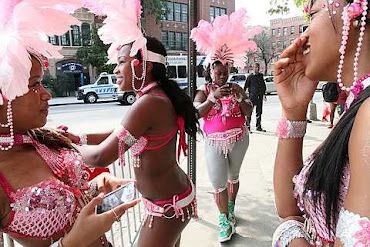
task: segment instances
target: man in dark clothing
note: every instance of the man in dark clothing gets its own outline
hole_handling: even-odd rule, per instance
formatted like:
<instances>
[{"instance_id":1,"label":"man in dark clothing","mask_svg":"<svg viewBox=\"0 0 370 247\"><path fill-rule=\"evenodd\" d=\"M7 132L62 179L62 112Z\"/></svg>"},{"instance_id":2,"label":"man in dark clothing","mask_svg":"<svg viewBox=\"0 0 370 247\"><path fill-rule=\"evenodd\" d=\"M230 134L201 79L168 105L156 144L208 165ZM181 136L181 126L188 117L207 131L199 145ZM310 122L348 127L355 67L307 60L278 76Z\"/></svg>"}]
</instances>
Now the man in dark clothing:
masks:
<instances>
[{"instance_id":1,"label":"man in dark clothing","mask_svg":"<svg viewBox=\"0 0 370 247\"><path fill-rule=\"evenodd\" d=\"M263 128L262 130L261 121L262 113L263 101L265 98L266 89L266 85L262 73L260 73L260 66L257 62L254 67L254 73L248 76L244 88L244 90L248 89L249 95L249 97L253 104L256 108L256 123L257 131L267 132ZM251 116L247 118L247 126L250 131L250 128Z\"/></svg>"}]
</instances>

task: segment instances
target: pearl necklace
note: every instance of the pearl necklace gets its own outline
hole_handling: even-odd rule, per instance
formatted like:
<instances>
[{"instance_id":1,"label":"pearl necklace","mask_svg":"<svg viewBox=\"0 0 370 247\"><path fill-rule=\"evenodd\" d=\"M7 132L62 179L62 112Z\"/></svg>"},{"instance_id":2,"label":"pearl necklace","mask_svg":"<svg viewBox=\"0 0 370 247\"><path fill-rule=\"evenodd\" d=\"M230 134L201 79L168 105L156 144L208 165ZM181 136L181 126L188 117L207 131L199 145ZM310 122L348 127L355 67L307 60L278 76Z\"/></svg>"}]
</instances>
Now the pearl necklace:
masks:
<instances>
[{"instance_id":1,"label":"pearl necklace","mask_svg":"<svg viewBox=\"0 0 370 247\"><path fill-rule=\"evenodd\" d=\"M5 124L0 124L1 127L4 128L9 128L10 132L10 133L8 136L4 137L2 137L3 139L0 139L0 150L4 151L8 151L9 150L13 147L14 143L14 137L13 120L12 109L11 105L11 101L9 99L7 106L7 123ZM7 139L4 139L5 137ZM4 142L1 141L4 140Z\"/></svg>"},{"instance_id":2,"label":"pearl necklace","mask_svg":"<svg viewBox=\"0 0 370 247\"><path fill-rule=\"evenodd\" d=\"M342 41L340 49L340 60L338 68L337 81L341 90L349 92L353 90L358 82L358 63L362 45L364 33L365 31L368 6L368 0L355 0L353 4L348 4L343 10L342 18L343 22ZM357 45L354 61L354 76L352 86L346 87L342 81L342 76L346 47L348 39L351 24L351 20L357 16L350 16L349 11L355 7L362 7L360 33Z\"/></svg>"}]
</instances>

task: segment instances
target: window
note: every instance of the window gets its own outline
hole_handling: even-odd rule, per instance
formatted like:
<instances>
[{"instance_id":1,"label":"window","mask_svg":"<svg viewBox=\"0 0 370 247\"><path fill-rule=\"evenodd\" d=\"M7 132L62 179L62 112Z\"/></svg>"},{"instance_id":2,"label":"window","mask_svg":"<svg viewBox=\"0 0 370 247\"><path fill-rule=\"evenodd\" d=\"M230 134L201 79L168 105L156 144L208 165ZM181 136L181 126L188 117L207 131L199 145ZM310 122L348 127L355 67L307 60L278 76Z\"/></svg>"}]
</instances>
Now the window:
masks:
<instances>
[{"instance_id":1,"label":"window","mask_svg":"<svg viewBox=\"0 0 370 247\"><path fill-rule=\"evenodd\" d=\"M272 49L275 49L276 47L276 46L275 42L272 42Z\"/></svg>"},{"instance_id":2,"label":"window","mask_svg":"<svg viewBox=\"0 0 370 247\"><path fill-rule=\"evenodd\" d=\"M287 46L287 43L285 39L283 42L283 48L284 50Z\"/></svg>"},{"instance_id":3,"label":"window","mask_svg":"<svg viewBox=\"0 0 370 247\"><path fill-rule=\"evenodd\" d=\"M279 40L277 43L277 48L281 48L281 42Z\"/></svg>"},{"instance_id":4,"label":"window","mask_svg":"<svg viewBox=\"0 0 370 247\"><path fill-rule=\"evenodd\" d=\"M186 33L182 33L182 50L183 50L187 51L188 49L188 34Z\"/></svg>"},{"instance_id":5,"label":"window","mask_svg":"<svg viewBox=\"0 0 370 247\"><path fill-rule=\"evenodd\" d=\"M277 36L281 36L281 28L278 28L278 32Z\"/></svg>"},{"instance_id":6,"label":"window","mask_svg":"<svg viewBox=\"0 0 370 247\"><path fill-rule=\"evenodd\" d=\"M188 46L188 34L186 33L179 32L165 31L161 31L161 38L162 42L166 49L175 50L187 50Z\"/></svg>"},{"instance_id":7,"label":"window","mask_svg":"<svg viewBox=\"0 0 370 247\"><path fill-rule=\"evenodd\" d=\"M219 16L224 15L228 12L227 11L225 8L213 7L211 5L210 10L210 21L213 22L215 18Z\"/></svg>"},{"instance_id":8,"label":"window","mask_svg":"<svg viewBox=\"0 0 370 247\"><path fill-rule=\"evenodd\" d=\"M187 78L187 75L186 66L178 66L178 78Z\"/></svg>"},{"instance_id":9,"label":"window","mask_svg":"<svg viewBox=\"0 0 370 247\"><path fill-rule=\"evenodd\" d=\"M174 19L174 4L171 2L167 2L167 8L168 8L167 12L168 10L167 15L167 20L169 21L173 21Z\"/></svg>"},{"instance_id":10,"label":"window","mask_svg":"<svg viewBox=\"0 0 370 247\"><path fill-rule=\"evenodd\" d=\"M176 70L176 66L167 66L168 79L169 78L177 78Z\"/></svg>"},{"instance_id":11,"label":"window","mask_svg":"<svg viewBox=\"0 0 370 247\"><path fill-rule=\"evenodd\" d=\"M175 3L168 1L167 2L167 9L163 8L161 12L166 13L161 16L162 21L163 20L180 22L187 22L188 20L188 5L186 4L179 3Z\"/></svg>"},{"instance_id":12,"label":"window","mask_svg":"<svg viewBox=\"0 0 370 247\"><path fill-rule=\"evenodd\" d=\"M290 34L294 34L295 32L295 26L291 26L290 29Z\"/></svg>"},{"instance_id":13,"label":"window","mask_svg":"<svg viewBox=\"0 0 370 247\"><path fill-rule=\"evenodd\" d=\"M186 4L181 4L181 22L187 22L188 20L188 5Z\"/></svg>"},{"instance_id":14,"label":"window","mask_svg":"<svg viewBox=\"0 0 370 247\"><path fill-rule=\"evenodd\" d=\"M181 22L181 4L179 3L174 3L174 20L177 22Z\"/></svg>"},{"instance_id":15,"label":"window","mask_svg":"<svg viewBox=\"0 0 370 247\"><path fill-rule=\"evenodd\" d=\"M272 29L272 36L275 36L276 34L276 30L274 29Z\"/></svg>"},{"instance_id":16,"label":"window","mask_svg":"<svg viewBox=\"0 0 370 247\"><path fill-rule=\"evenodd\" d=\"M90 26L88 23L83 23L81 27L82 39L82 45L85 46L91 45L91 41Z\"/></svg>"},{"instance_id":17,"label":"window","mask_svg":"<svg viewBox=\"0 0 370 247\"><path fill-rule=\"evenodd\" d=\"M308 25L299 25L299 33L301 33L305 32L305 31L308 27Z\"/></svg>"},{"instance_id":18,"label":"window","mask_svg":"<svg viewBox=\"0 0 370 247\"><path fill-rule=\"evenodd\" d=\"M108 77L101 77L99 81L98 80L97 85L108 85L109 84L109 80Z\"/></svg>"},{"instance_id":19,"label":"window","mask_svg":"<svg viewBox=\"0 0 370 247\"><path fill-rule=\"evenodd\" d=\"M70 46L70 37L69 30L68 32L61 36L61 45L64 46Z\"/></svg>"},{"instance_id":20,"label":"window","mask_svg":"<svg viewBox=\"0 0 370 247\"><path fill-rule=\"evenodd\" d=\"M112 81L113 84L117 84L117 80L116 76L113 76L111 77Z\"/></svg>"},{"instance_id":21,"label":"window","mask_svg":"<svg viewBox=\"0 0 370 247\"><path fill-rule=\"evenodd\" d=\"M53 45L59 45L59 37L57 36L53 36L49 37L49 43L51 43Z\"/></svg>"},{"instance_id":22,"label":"window","mask_svg":"<svg viewBox=\"0 0 370 247\"><path fill-rule=\"evenodd\" d=\"M81 46L81 37L80 30L79 26L75 25L73 26L72 27L71 33L72 35L72 45L75 46Z\"/></svg>"},{"instance_id":23,"label":"window","mask_svg":"<svg viewBox=\"0 0 370 247\"><path fill-rule=\"evenodd\" d=\"M178 50L182 50L183 46L182 48L182 33L180 33L176 32L175 35L175 49Z\"/></svg>"},{"instance_id":24,"label":"window","mask_svg":"<svg viewBox=\"0 0 370 247\"><path fill-rule=\"evenodd\" d=\"M283 35L286 36L288 35L288 27L284 27L283 30Z\"/></svg>"},{"instance_id":25,"label":"window","mask_svg":"<svg viewBox=\"0 0 370 247\"><path fill-rule=\"evenodd\" d=\"M292 38L290 41L290 43L291 45L294 41Z\"/></svg>"},{"instance_id":26,"label":"window","mask_svg":"<svg viewBox=\"0 0 370 247\"><path fill-rule=\"evenodd\" d=\"M164 45L166 49L169 49L169 47L168 32L166 31L161 31L161 40L163 45Z\"/></svg>"},{"instance_id":27,"label":"window","mask_svg":"<svg viewBox=\"0 0 370 247\"><path fill-rule=\"evenodd\" d=\"M198 65L197 68L197 74L199 78L201 78L206 77L204 75L204 71L205 71L203 66L202 65Z\"/></svg>"},{"instance_id":28,"label":"window","mask_svg":"<svg viewBox=\"0 0 370 247\"><path fill-rule=\"evenodd\" d=\"M174 50L176 48L175 45L175 32L168 32L168 43L169 49Z\"/></svg>"}]
</instances>

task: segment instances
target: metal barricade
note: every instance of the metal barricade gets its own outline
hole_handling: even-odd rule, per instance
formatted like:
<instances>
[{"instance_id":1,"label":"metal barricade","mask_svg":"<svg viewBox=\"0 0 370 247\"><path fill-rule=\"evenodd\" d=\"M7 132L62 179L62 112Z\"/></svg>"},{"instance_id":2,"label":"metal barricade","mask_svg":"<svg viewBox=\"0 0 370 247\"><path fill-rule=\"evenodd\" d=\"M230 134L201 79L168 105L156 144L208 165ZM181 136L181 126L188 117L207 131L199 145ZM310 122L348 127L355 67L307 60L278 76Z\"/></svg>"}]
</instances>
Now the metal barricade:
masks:
<instances>
[{"instance_id":1,"label":"metal barricade","mask_svg":"<svg viewBox=\"0 0 370 247\"><path fill-rule=\"evenodd\" d=\"M132 208L126 211L125 215L121 219L121 221L114 224L111 230L107 235L108 240L112 243L114 247L122 247L124 246L129 247L134 246L139 234L142 223L144 219L144 210L141 202L139 204ZM117 177L133 179L134 175L132 167L130 163L128 152L126 154L126 166L120 165L118 161L109 166L111 173Z\"/></svg>"}]
</instances>

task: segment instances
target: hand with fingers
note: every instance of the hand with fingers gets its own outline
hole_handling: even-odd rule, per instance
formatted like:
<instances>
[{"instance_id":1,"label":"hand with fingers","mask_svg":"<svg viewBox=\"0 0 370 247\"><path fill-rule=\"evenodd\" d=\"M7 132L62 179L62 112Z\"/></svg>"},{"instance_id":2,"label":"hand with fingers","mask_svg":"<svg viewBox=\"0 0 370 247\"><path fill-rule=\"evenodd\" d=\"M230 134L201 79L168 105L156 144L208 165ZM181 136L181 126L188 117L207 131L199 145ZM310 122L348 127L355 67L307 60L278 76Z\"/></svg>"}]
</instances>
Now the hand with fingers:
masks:
<instances>
[{"instance_id":1,"label":"hand with fingers","mask_svg":"<svg viewBox=\"0 0 370 247\"><path fill-rule=\"evenodd\" d=\"M291 120L301 120L306 119L307 110L309 103L313 97L318 82L312 80L307 77L305 73L306 67L304 63L304 54L303 54L308 37L302 36L295 40L281 55L281 59L275 63L274 81L283 109L284 116Z\"/></svg>"},{"instance_id":2,"label":"hand with fingers","mask_svg":"<svg viewBox=\"0 0 370 247\"><path fill-rule=\"evenodd\" d=\"M231 93L232 93L237 97L235 98L240 98L244 100L248 98L247 94L246 93L243 88L239 86L239 85L235 83L231 83Z\"/></svg>"},{"instance_id":3,"label":"hand with fingers","mask_svg":"<svg viewBox=\"0 0 370 247\"><path fill-rule=\"evenodd\" d=\"M231 92L231 88L228 84L224 84L223 86L216 88L212 87L212 89L211 89L213 92L214 96L216 99L220 99L220 98L229 96Z\"/></svg>"},{"instance_id":4,"label":"hand with fingers","mask_svg":"<svg viewBox=\"0 0 370 247\"><path fill-rule=\"evenodd\" d=\"M100 174L95 178L91 181L95 185L98 192L106 194L116 189L121 186L126 184L130 182L135 182L135 180L131 179L126 179L118 178L114 176L107 172L105 172Z\"/></svg>"},{"instance_id":5,"label":"hand with fingers","mask_svg":"<svg viewBox=\"0 0 370 247\"><path fill-rule=\"evenodd\" d=\"M114 222L119 221L121 216L125 213L126 210L134 206L140 202L140 198L135 200L118 206L111 210L101 214L95 214L95 207L101 203L103 199L104 194L102 193L97 197L95 198L82 209L77 218L71 230L62 240L62 247L73 247L78 246L80 247L89 246L97 240L105 233L110 230Z\"/></svg>"}]
</instances>

